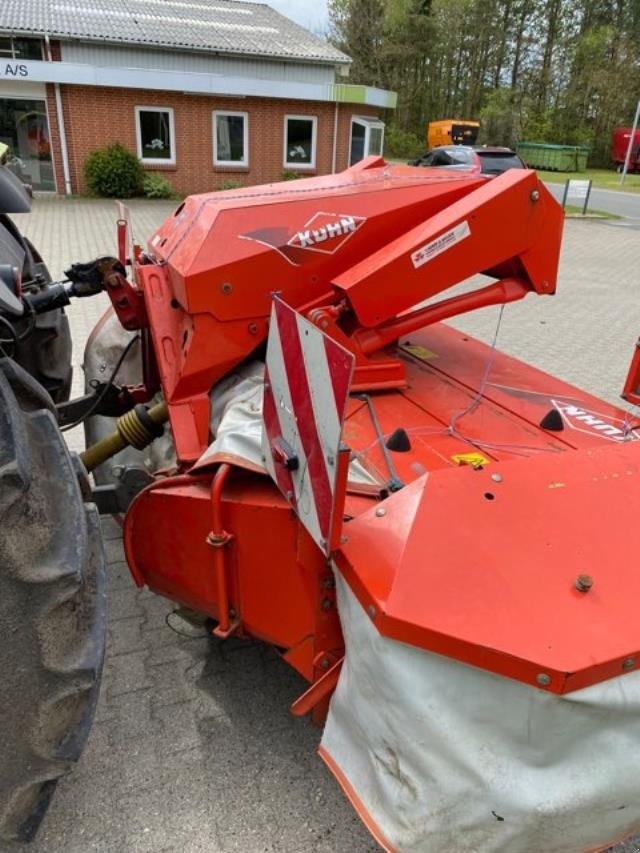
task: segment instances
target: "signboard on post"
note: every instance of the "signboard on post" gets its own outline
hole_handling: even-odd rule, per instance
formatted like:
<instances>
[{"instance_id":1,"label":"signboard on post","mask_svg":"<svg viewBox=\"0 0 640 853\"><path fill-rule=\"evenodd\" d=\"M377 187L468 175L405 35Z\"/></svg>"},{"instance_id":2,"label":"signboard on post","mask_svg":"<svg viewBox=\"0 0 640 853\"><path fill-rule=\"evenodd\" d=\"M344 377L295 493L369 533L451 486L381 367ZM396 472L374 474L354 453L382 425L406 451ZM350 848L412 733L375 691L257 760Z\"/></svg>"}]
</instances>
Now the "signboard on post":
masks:
<instances>
[{"instance_id":1,"label":"signboard on post","mask_svg":"<svg viewBox=\"0 0 640 853\"><path fill-rule=\"evenodd\" d=\"M582 180L570 179L566 181L565 186L562 203L563 210L569 199L575 199L583 202L582 215L586 213L592 185L592 180Z\"/></svg>"}]
</instances>

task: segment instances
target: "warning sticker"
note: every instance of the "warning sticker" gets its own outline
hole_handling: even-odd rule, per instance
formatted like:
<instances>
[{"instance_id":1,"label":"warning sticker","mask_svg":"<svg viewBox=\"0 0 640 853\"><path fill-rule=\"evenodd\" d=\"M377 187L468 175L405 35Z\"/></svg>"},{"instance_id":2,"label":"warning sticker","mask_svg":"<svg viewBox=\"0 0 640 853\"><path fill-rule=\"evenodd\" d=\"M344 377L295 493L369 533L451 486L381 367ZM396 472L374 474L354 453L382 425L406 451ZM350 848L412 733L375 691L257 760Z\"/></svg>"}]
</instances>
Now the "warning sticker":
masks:
<instances>
[{"instance_id":1,"label":"warning sticker","mask_svg":"<svg viewBox=\"0 0 640 853\"><path fill-rule=\"evenodd\" d=\"M456 226L420 248L411 254L411 260L415 269L422 266L457 243L469 236L471 232L468 222L465 220Z\"/></svg>"},{"instance_id":2,"label":"warning sticker","mask_svg":"<svg viewBox=\"0 0 640 853\"><path fill-rule=\"evenodd\" d=\"M422 346L409 344L404 344L399 348L403 351L422 361L426 361L439 358L438 354Z\"/></svg>"},{"instance_id":3,"label":"warning sticker","mask_svg":"<svg viewBox=\"0 0 640 853\"><path fill-rule=\"evenodd\" d=\"M481 468L486 465L490 464L490 460L479 453L475 452L469 452L471 453L453 455L451 458L457 465L468 465L475 469Z\"/></svg>"}]
</instances>

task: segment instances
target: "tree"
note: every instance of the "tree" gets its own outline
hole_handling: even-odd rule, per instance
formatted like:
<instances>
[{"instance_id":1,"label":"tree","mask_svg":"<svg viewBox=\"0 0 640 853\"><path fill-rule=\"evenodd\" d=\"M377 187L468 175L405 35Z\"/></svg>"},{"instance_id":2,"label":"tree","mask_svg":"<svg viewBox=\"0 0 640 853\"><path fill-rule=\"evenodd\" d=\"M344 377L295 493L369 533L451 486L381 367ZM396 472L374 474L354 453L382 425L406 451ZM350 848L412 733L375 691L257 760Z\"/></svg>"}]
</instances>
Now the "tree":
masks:
<instances>
[{"instance_id":1,"label":"tree","mask_svg":"<svg viewBox=\"0 0 640 853\"><path fill-rule=\"evenodd\" d=\"M423 138L427 121L448 118L481 118L484 142L512 144L520 140L591 145L594 163L607 164L612 127L628 123L640 90L640 0L330 0L331 40L353 58L352 81L397 90L398 107L393 119L398 131L396 138Z\"/></svg>"},{"instance_id":2,"label":"tree","mask_svg":"<svg viewBox=\"0 0 640 853\"><path fill-rule=\"evenodd\" d=\"M329 0L329 16L332 39L337 46L351 57L352 61L350 76L354 83L365 83L372 86L384 86L385 82L382 55L385 38L384 27L385 9L383 0Z\"/></svg>"}]
</instances>

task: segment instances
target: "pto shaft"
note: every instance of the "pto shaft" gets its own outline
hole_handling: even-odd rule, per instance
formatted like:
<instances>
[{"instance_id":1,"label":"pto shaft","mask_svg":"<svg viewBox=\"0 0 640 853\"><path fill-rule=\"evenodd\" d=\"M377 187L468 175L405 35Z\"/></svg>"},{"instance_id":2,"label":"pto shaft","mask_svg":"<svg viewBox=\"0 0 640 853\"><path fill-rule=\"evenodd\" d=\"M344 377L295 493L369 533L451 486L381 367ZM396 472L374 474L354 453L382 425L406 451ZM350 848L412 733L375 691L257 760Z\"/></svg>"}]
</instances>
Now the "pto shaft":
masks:
<instances>
[{"instance_id":1,"label":"pto shaft","mask_svg":"<svg viewBox=\"0 0 640 853\"><path fill-rule=\"evenodd\" d=\"M91 471L128 446L141 450L147 446L157 437L162 436L164 424L168 419L168 410L165 401L148 408L139 404L116 421L116 430L93 445L79 455L87 471Z\"/></svg>"}]
</instances>

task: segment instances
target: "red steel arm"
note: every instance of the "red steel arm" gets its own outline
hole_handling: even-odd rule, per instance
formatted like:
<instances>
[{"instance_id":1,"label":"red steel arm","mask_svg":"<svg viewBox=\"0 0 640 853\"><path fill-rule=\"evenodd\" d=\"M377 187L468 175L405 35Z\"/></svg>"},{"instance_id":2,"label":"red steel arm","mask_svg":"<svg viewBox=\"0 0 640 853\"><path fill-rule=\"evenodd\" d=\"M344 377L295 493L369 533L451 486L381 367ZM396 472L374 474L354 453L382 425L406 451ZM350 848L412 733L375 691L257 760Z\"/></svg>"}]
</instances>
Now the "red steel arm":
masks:
<instances>
[{"instance_id":1,"label":"red steel arm","mask_svg":"<svg viewBox=\"0 0 640 853\"><path fill-rule=\"evenodd\" d=\"M346 297L361 326L372 329L389 322L421 302L477 273L485 272L497 278L517 278L531 290L546 295L555 291L563 212L532 171L513 169L486 183L418 225L334 278L332 282L341 297ZM468 300L465 311L479 306Z\"/></svg>"},{"instance_id":2,"label":"red steel arm","mask_svg":"<svg viewBox=\"0 0 640 853\"><path fill-rule=\"evenodd\" d=\"M525 282L515 279L504 279L480 289L445 300L408 314L375 329L357 330L353 337L362 352L368 354L378 351L402 336L432 323L438 322L463 313L492 305L503 304L521 299L531 291Z\"/></svg>"}]
</instances>

